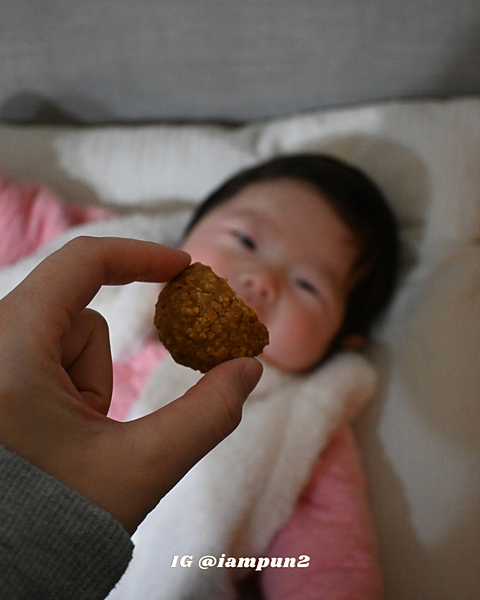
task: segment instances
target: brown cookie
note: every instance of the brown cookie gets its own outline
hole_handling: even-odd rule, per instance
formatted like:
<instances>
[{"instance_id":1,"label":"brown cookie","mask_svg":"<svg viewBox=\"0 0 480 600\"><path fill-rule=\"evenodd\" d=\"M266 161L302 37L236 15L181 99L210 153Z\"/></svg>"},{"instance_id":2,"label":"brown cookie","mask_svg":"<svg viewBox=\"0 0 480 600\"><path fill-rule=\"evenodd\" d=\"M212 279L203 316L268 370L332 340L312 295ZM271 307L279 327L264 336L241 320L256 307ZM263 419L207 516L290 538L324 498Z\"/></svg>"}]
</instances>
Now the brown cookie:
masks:
<instances>
[{"instance_id":1,"label":"brown cookie","mask_svg":"<svg viewBox=\"0 0 480 600\"><path fill-rule=\"evenodd\" d=\"M177 363L204 372L225 361L237 357L258 356L269 341L268 330L258 318L254 310L247 306L236 294L225 279L218 277L211 268L200 263L194 263L167 284L160 293L156 304L154 321L160 340Z\"/></svg>"}]
</instances>

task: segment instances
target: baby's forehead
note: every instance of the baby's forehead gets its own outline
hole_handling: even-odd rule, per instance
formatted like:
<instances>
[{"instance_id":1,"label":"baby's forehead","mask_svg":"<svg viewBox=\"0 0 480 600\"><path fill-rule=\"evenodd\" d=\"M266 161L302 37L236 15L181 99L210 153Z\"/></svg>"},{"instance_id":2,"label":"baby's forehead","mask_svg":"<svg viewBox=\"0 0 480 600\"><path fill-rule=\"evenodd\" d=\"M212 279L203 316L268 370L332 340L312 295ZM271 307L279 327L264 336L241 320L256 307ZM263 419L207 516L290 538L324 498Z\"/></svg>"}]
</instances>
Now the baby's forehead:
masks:
<instances>
[{"instance_id":1,"label":"baby's forehead","mask_svg":"<svg viewBox=\"0 0 480 600\"><path fill-rule=\"evenodd\" d=\"M262 181L251 183L242 188L229 198L220 203L215 209L224 212L247 210L253 211L251 216L255 216L272 211L277 215L287 217L300 212L305 213L316 212L319 206L327 205L331 208L332 203L326 194L312 184L290 178Z\"/></svg>"}]
</instances>

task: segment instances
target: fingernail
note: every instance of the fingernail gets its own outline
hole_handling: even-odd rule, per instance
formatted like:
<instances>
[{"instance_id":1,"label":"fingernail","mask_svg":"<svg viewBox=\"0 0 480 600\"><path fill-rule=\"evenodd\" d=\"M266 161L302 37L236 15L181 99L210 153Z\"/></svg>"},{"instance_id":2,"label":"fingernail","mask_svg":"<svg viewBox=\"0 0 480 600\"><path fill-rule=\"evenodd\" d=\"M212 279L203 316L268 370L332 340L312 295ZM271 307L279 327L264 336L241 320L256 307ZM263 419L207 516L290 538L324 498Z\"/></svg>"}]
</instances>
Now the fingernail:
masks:
<instances>
[{"instance_id":1,"label":"fingernail","mask_svg":"<svg viewBox=\"0 0 480 600\"><path fill-rule=\"evenodd\" d=\"M245 360L245 364L241 373L243 379L247 390L247 394L249 394L254 390L260 379L262 375L263 371L263 366L258 360L249 358Z\"/></svg>"}]
</instances>

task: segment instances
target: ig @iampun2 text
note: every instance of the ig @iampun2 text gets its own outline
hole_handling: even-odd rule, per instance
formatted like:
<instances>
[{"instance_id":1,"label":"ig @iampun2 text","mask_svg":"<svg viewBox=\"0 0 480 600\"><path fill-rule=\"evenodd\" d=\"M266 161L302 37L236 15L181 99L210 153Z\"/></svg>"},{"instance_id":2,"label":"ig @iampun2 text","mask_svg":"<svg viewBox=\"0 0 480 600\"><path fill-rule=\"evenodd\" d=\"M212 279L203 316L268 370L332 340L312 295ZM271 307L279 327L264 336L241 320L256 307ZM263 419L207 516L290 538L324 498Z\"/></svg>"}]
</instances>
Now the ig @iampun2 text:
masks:
<instances>
[{"instance_id":1,"label":"ig @iampun2 text","mask_svg":"<svg viewBox=\"0 0 480 600\"><path fill-rule=\"evenodd\" d=\"M193 555L173 555L172 562L170 566L172 568L180 567L185 568L190 568L195 562L199 568L204 570L215 567L218 568L251 568L260 571L267 567L279 568L304 568L309 566L310 558L308 555L301 555L297 558L293 557L241 557L237 558L233 557L227 557L224 553L218 558L212 555L205 555L196 560Z\"/></svg>"}]
</instances>

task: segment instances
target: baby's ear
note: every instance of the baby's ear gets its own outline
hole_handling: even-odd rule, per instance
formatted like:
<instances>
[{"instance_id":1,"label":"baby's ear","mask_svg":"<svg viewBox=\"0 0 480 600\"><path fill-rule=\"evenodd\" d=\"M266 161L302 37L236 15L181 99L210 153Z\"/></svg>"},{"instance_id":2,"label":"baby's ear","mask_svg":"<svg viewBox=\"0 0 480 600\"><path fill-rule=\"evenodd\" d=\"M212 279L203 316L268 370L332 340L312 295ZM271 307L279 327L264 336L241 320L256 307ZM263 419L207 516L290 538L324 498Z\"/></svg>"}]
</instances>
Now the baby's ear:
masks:
<instances>
[{"instance_id":1,"label":"baby's ear","mask_svg":"<svg viewBox=\"0 0 480 600\"><path fill-rule=\"evenodd\" d=\"M341 339L340 345L343 350L352 350L350 351L358 350L364 345L365 341L365 337L360 334L350 334Z\"/></svg>"}]
</instances>

